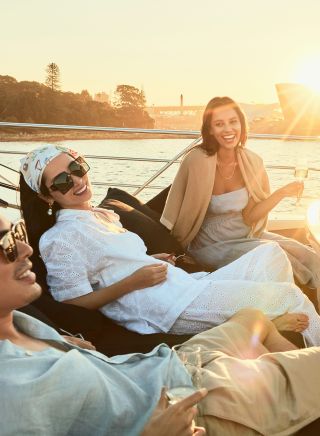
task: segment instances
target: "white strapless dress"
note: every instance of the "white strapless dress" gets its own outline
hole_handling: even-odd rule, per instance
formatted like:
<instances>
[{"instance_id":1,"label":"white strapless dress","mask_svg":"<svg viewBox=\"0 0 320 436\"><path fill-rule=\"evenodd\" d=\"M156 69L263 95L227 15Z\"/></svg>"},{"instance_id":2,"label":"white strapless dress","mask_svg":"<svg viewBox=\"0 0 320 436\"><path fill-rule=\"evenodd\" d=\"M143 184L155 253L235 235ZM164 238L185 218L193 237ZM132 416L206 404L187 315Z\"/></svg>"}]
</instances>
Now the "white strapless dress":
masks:
<instances>
[{"instance_id":1,"label":"white strapless dress","mask_svg":"<svg viewBox=\"0 0 320 436\"><path fill-rule=\"evenodd\" d=\"M246 187L227 193L212 196L208 209L201 227L193 241L189 244L188 251L199 263L210 268L217 269L229 264L254 248L272 241L278 244L286 253L291 263L294 274L300 283L305 284L313 288L320 287L320 259L311 248L293 239L284 237L274 233L268 232L263 232L260 238L248 238L251 228L243 222L242 211L248 203L249 197ZM271 257L268 262L260 267L262 268L274 268L274 261Z\"/></svg>"}]
</instances>

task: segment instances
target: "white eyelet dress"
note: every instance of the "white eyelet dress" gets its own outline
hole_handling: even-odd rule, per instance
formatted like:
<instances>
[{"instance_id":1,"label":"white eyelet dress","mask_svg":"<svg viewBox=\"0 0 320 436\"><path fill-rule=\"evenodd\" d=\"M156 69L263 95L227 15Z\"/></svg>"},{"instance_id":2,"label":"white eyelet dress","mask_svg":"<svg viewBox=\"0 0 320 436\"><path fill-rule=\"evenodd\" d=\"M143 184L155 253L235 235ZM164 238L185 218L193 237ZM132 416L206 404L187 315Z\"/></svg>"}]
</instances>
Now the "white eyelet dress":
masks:
<instances>
[{"instance_id":1,"label":"white eyelet dress","mask_svg":"<svg viewBox=\"0 0 320 436\"><path fill-rule=\"evenodd\" d=\"M309 316L309 326L303 334L309 343L320 346L320 319L311 303L293 282L292 269L287 257L277 244L271 242L260 246L221 269L211 274L201 273L190 274L169 264L166 280L156 285L130 292L100 308L101 312L127 328L145 334L163 332L197 333L224 322L240 309L250 307L259 309L272 319L287 312L303 312ZM41 254L47 268L47 280L51 293L56 300L63 301L86 295L112 285L129 276L141 267L162 262L146 254L146 248L142 240L136 234L124 230L113 212L102 209L86 210L70 210L65 209L58 211L56 224L42 235L39 246ZM268 268L269 259L273 259L274 267Z\"/></svg>"}]
</instances>

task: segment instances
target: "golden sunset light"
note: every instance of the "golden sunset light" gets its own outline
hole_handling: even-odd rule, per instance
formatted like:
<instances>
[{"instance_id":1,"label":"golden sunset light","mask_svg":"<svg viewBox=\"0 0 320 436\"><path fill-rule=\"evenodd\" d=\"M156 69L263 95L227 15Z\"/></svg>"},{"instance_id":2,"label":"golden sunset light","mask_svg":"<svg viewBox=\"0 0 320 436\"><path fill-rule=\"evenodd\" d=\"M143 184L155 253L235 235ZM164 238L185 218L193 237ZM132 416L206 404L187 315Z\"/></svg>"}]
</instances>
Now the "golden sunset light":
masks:
<instances>
[{"instance_id":1,"label":"golden sunset light","mask_svg":"<svg viewBox=\"0 0 320 436\"><path fill-rule=\"evenodd\" d=\"M320 93L320 52L319 55L303 60L294 75L294 78L296 82L303 84L310 88L319 95Z\"/></svg>"},{"instance_id":2,"label":"golden sunset light","mask_svg":"<svg viewBox=\"0 0 320 436\"><path fill-rule=\"evenodd\" d=\"M254 0L231 0L226 3L209 0L164 0L160 1L140 0L67 0L57 0L54 8L49 0L9 1L0 0L1 8L1 74L8 74L19 80L44 81L43 67L50 62L56 62L61 69L62 91L80 92L85 88L92 94L104 91L108 94L112 93L118 84L129 83L145 92L148 105L178 105L180 93L184 95L184 104L189 105L204 105L211 95L232 95L236 100L244 102L269 103L277 101L274 84L297 81L318 87L316 73L320 69L315 57L319 52L320 30L319 22L320 3L314 0L305 0L302 7L301 0L270 0L264 3ZM314 53L315 61L305 61L306 55ZM298 64L298 79L293 75Z\"/></svg>"},{"instance_id":3,"label":"golden sunset light","mask_svg":"<svg viewBox=\"0 0 320 436\"><path fill-rule=\"evenodd\" d=\"M91 436L320 435L320 0L0 0L0 436Z\"/></svg>"}]
</instances>

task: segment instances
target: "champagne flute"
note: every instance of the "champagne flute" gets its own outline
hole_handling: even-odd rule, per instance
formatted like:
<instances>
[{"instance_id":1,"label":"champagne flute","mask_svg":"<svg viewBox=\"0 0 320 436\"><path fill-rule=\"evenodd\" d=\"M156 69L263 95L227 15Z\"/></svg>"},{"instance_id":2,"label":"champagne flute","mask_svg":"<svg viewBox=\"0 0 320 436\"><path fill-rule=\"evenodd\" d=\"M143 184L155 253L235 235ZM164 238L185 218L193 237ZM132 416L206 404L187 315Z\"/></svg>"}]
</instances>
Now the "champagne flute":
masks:
<instances>
[{"instance_id":1,"label":"champagne flute","mask_svg":"<svg viewBox=\"0 0 320 436\"><path fill-rule=\"evenodd\" d=\"M306 164L302 165L297 165L295 168L294 173L294 177L295 177L297 181L302 182L306 179L308 178L308 170L309 172L308 165ZM298 206L300 205L301 195L302 197L302 191L297 195L297 199L295 205Z\"/></svg>"},{"instance_id":2,"label":"champagne flute","mask_svg":"<svg viewBox=\"0 0 320 436\"><path fill-rule=\"evenodd\" d=\"M190 375L192 376L193 386L183 384L179 381L172 379L174 360L174 356L172 356L169 366L167 385L169 388L166 393L170 404L172 405L195 393L200 387L201 352L200 346L194 346L182 344L172 346L172 351L181 361ZM193 430L195 427L194 419L191 426Z\"/></svg>"},{"instance_id":3,"label":"champagne flute","mask_svg":"<svg viewBox=\"0 0 320 436\"><path fill-rule=\"evenodd\" d=\"M173 351L181 361L193 379L193 386L187 385L173 379L174 380L168 378L168 386L167 395L170 404L174 404L179 401L194 393L201 387L200 384L201 355L201 350L199 346L194 346L188 345L180 344L172 347ZM169 368L169 373L172 373L172 368ZM173 365L173 359L171 359L171 365ZM170 377L173 374L169 374Z\"/></svg>"}]
</instances>

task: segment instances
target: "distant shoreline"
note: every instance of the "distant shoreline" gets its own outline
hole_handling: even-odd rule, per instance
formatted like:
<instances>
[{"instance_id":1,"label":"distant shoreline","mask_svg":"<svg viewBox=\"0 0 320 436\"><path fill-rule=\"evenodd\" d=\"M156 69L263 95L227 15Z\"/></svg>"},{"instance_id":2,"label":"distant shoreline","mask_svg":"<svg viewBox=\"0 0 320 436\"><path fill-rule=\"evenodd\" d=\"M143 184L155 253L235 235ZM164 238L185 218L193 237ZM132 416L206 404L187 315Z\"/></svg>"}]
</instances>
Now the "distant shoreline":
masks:
<instances>
[{"instance_id":1,"label":"distant shoreline","mask_svg":"<svg viewBox=\"0 0 320 436\"><path fill-rule=\"evenodd\" d=\"M7 128L5 129L0 129L0 142L52 142L82 140L129 140L152 139L188 139L192 142L197 136L188 136L169 134L146 133L108 132L99 131L95 132L91 131L65 131L61 130L57 131L48 130L39 132L38 130L32 132L20 131L13 132ZM250 133L275 134L281 134L308 135L313 134L319 136L319 132L293 131L290 132L282 125L268 129L268 128L257 128L250 129Z\"/></svg>"},{"instance_id":2,"label":"distant shoreline","mask_svg":"<svg viewBox=\"0 0 320 436\"><path fill-rule=\"evenodd\" d=\"M31 142L35 141L44 142L51 142L73 140L99 140L130 139L134 140L141 139L165 139L184 138L193 140L193 137L189 136L157 134L131 133L103 132L79 132L71 131L65 132L61 131L56 133L48 132L27 133L23 132L15 133L0 132L0 142Z\"/></svg>"}]
</instances>

